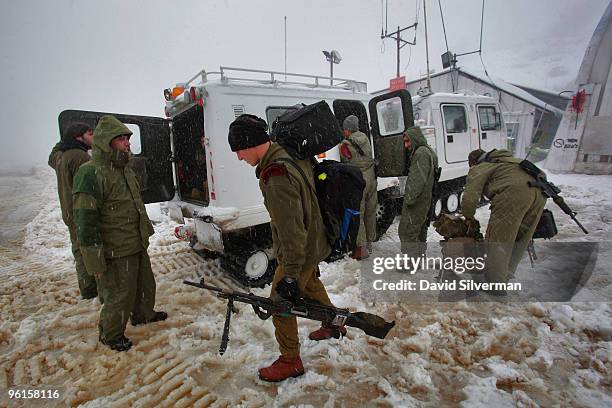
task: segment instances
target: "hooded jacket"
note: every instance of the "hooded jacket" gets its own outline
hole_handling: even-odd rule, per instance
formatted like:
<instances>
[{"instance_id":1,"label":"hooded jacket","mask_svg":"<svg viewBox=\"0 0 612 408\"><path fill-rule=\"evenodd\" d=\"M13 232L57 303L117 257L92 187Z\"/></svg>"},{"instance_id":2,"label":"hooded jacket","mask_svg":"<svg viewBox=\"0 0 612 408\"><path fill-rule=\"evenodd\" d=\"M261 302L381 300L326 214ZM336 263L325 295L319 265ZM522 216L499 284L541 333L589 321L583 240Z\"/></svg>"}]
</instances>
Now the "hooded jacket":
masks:
<instances>
[{"instance_id":1,"label":"hooded jacket","mask_svg":"<svg viewBox=\"0 0 612 408\"><path fill-rule=\"evenodd\" d=\"M356 131L342 141L340 145L340 154L341 162L345 163L349 163L358 167L364 174L369 170L374 168L374 160L372 156L372 150L370 142L367 135L360 131Z\"/></svg>"},{"instance_id":2,"label":"hooded jacket","mask_svg":"<svg viewBox=\"0 0 612 408\"><path fill-rule=\"evenodd\" d=\"M49 166L55 170L57 180L58 192L63 222L72 230L76 229L73 218L73 210L72 193L74 177L80 166L90 160L90 156L87 152L88 146L76 140L68 140L56 144L53 148L49 156L48 162Z\"/></svg>"},{"instance_id":3,"label":"hooded jacket","mask_svg":"<svg viewBox=\"0 0 612 408\"><path fill-rule=\"evenodd\" d=\"M493 150L481 159L479 163L470 168L467 177L461 205L463 214L466 218L473 219L478 205L483 194L492 201L493 206L497 201L509 199L511 201L520 196L520 191L530 188L527 183L535 180L531 176L524 171L520 166L521 159L514 158L508 150Z\"/></svg>"},{"instance_id":4,"label":"hooded jacket","mask_svg":"<svg viewBox=\"0 0 612 408\"><path fill-rule=\"evenodd\" d=\"M84 262L89 273L94 274L103 273L106 269L106 259L132 255L147 249L149 236L154 232L140 194L140 186L133 170L126 166L131 153L114 150L110 147L111 140L118 136L132 133L125 125L112 116L107 115L101 118L94 132L92 159L80 167L76 175L73 188L73 198L74 216Z\"/></svg>"},{"instance_id":5,"label":"hooded jacket","mask_svg":"<svg viewBox=\"0 0 612 408\"><path fill-rule=\"evenodd\" d=\"M307 160L295 160L278 144L273 142L255 170L264 199L264 204L270 215L274 252L286 275L297 279L303 270L315 266L331 253L317 198L314 192L314 177L312 167ZM292 165L276 161L281 158L293 160L307 176L312 184L308 185L297 169Z\"/></svg>"},{"instance_id":6,"label":"hooded jacket","mask_svg":"<svg viewBox=\"0 0 612 408\"><path fill-rule=\"evenodd\" d=\"M410 161L410 165L405 185L405 189L402 212L402 217L406 211L409 213L409 224L421 224L426 221L431 204L434 179L434 169L438 167L438 159L436 154L427 143L426 139L419 127L410 127L406 131L411 141L411 148L409 152Z\"/></svg>"}]
</instances>

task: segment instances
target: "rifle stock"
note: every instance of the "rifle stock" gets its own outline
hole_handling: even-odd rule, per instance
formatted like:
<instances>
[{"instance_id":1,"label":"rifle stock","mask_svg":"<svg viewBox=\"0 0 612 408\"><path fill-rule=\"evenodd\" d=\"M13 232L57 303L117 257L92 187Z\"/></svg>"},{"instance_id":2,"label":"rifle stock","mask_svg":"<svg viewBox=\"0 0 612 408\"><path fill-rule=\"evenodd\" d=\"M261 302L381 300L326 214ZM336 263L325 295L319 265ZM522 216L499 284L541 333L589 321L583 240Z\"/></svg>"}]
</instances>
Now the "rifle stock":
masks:
<instances>
[{"instance_id":1,"label":"rifle stock","mask_svg":"<svg viewBox=\"0 0 612 408\"><path fill-rule=\"evenodd\" d=\"M218 297L228 301L226 316L221 345L219 351L221 355L225 352L229 339L229 328L233 302L239 302L252 305L255 313L260 319L265 320L275 314L291 315L321 322L325 325L338 327L344 325L361 329L366 334L377 338L384 339L388 333L395 325L395 321L389 322L376 315L364 312L358 312L352 313L348 310L325 305L309 299L301 299L295 303L285 300L276 302L268 298L236 291L226 290L206 284L202 278L200 282L183 281L184 284L216 292Z\"/></svg>"}]
</instances>

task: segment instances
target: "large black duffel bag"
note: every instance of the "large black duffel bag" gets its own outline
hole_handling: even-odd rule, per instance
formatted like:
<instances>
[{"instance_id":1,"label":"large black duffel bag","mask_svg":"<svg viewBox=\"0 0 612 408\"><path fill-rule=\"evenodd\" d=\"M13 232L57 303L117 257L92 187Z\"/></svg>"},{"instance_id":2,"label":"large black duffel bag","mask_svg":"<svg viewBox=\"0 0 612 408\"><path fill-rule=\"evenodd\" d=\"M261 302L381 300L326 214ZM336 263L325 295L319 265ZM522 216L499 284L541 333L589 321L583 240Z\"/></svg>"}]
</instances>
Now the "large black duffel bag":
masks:
<instances>
[{"instance_id":1,"label":"large black duffel bag","mask_svg":"<svg viewBox=\"0 0 612 408\"><path fill-rule=\"evenodd\" d=\"M286 149L291 156L296 159L303 159L320 154L332 148L342 141L343 137L339 124L328 104L323 100L313 104L305 106L297 110L291 110L282 115L274 122L270 138Z\"/></svg>"}]
</instances>

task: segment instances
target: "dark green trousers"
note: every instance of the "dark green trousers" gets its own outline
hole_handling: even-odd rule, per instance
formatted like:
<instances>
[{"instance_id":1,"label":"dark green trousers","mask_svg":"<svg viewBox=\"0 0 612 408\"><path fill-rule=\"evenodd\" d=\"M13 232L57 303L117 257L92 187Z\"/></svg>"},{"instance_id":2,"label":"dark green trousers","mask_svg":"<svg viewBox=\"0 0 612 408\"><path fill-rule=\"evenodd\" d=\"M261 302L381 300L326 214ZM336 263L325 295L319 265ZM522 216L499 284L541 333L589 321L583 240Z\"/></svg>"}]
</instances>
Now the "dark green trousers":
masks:
<instances>
[{"instance_id":1,"label":"dark green trousers","mask_svg":"<svg viewBox=\"0 0 612 408\"><path fill-rule=\"evenodd\" d=\"M104 303L100 313L99 325L100 337L106 341L112 341L123 335L128 320L131 316L132 322L142 322L151 319L154 314L153 308L155 303L156 285L152 271L149 257L146 250L136 254L124 257L106 259L107 270L99 280L99 289L104 299Z\"/></svg>"},{"instance_id":2,"label":"dark green trousers","mask_svg":"<svg viewBox=\"0 0 612 408\"><path fill-rule=\"evenodd\" d=\"M80 246L77 238L76 229L69 227L72 254L74 258L79 290L82 298L91 298L97 296L98 292L96 280L94 276L89 274L86 269L83 260L80 250Z\"/></svg>"}]
</instances>

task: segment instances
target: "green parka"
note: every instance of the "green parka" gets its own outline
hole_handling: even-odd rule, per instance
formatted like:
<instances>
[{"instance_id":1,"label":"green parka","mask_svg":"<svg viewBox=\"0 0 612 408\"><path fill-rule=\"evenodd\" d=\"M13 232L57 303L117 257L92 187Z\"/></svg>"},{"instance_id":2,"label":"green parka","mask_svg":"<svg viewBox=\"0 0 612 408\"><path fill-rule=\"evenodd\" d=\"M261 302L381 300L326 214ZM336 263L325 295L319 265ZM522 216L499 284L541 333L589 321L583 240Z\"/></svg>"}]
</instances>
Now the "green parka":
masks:
<instances>
[{"instance_id":1,"label":"green parka","mask_svg":"<svg viewBox=\"0 0 612 408\"><path fill-rule=\"evenodd\" d=\"M264 199L264 204L271 218L273 249L279 264L284 270L287 276L297 279L302 271L306 268L315 266L329 255L331 249L327 240L326 232L316 196L314 192L314 176L312 167L307 160L295 160L278 144L273 142L255 170ZM282 158L291 160L300 166L313 185L309 185L299 172L291 163L274 162Z\"/></svg>"},{"instance_id":2,"label":"green parka","mask_svg":"<svg viewBox=\"0 0 612 408\"><path fill-rule=\"evenodd\" d=\"M401 222L406 224L417 225L421 225L427 220L432 198L432 191L434 179L434 169L438 167L438 159L436 154L427 143L426 139L419 127L412 127L406 130L411 141L412 147L410 154L410 165L408 175L406 179Z\"/></svg>"},{"instance_id":3,"label":"green parka","mask_svg":"<svg viewBox=\"0 0 612 408\"><path fill-rule=\"evenodd\" d=\"M48 163L55 171L57 180L58 193L63 221L71 231L75 231L76 227L73 218L73 202L72 197L73 181L79 167L90 160L86 145L73 140L74 141L61 142L57 143L53 148L49 156Z\"/></svg>"},{"instance_id":4,"label":"green parka","mask_svg":"<svg viewBox=\"0 0 612 408\"><path fill-rule=\"evenodd\" d=\"M466 218L473 219L482 195L486 196L495 206L502 203L497 203L503 194L509 198L509 205L519 199L529 188L527 183L535 180L519 167L520 159L514 158L510 152L502 149L503 150L495 150L489 153L486 160L470 168L467 177L461 205L463 214Z\"/></svg>"},{"instance_id":5,"label":"green parka","mask_svg":"<svg viewBox=\"0 0 612 408\"><path fill-rule=\"evenodd\" d=\"M372 156L372 151L370 142L367 135L362 132L358 131L353 133L342 141L340 145L341 155L341 162L349 163L358 167L364 174L374 167L374 160Z\"/></svg>"},{"instance_id":6,"label":"green parka","mask_svg":"<svg viewBox=\"0 0 612 408\"><path fill-rule=\"evenodd\" d=\"M123 257L135 254L147 249L148 239L154 232L141 197L138 181L132 169L126 166L131 154L114 150L109 146L112 139L118 136L132 133L126 126L112 116L102 116L94 132L92 159L80 167L75 178L73 189L74 216L84 261L89 273L96 274L104 273L106 269L106 259Z\"/></svg>"}]
</instances>

